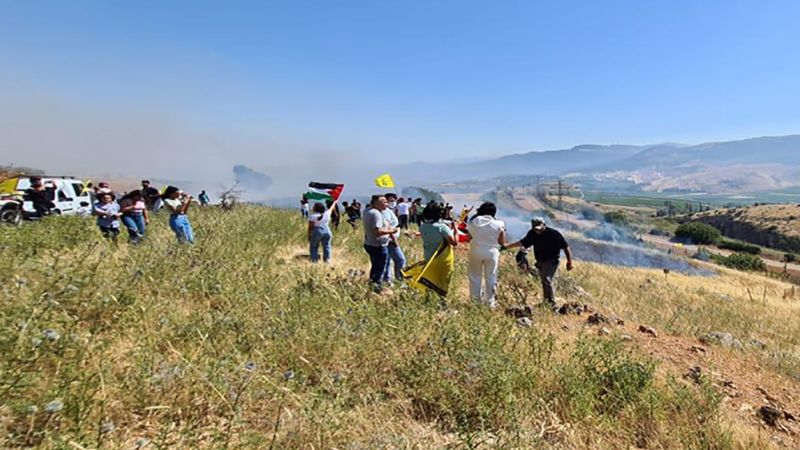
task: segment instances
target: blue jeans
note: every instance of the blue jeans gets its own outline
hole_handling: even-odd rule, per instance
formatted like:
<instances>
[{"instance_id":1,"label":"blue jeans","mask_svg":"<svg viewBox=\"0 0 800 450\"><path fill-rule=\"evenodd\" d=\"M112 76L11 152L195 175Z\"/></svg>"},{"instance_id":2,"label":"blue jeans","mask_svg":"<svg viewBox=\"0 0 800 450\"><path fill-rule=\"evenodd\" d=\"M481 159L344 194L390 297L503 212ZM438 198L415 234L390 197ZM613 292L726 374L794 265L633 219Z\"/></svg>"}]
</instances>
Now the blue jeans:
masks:
<instances>
[{"instance_id":1,"label":"blue jeans","mask_svg":"<svg viewBox=\"0 0 800 450\"><path fill-rule=\"evenodd\" d=\"M402 280L403 278L402 270L406 264L406 259L402 250L398 245L390 243L387 248L388 252L388 256L382 278L386 282L391 282L392 278L392 272L390 268L392 261L394 264L394 275L397 280Z\"/></svg>"},{"instance_id":2,"label":"blue jeans","mask_svg":"<svg viewBox=\"0 0 800 450\"><path fill-rule=\"evenodd\" d=\"M331 257L331 243L332 235L330 229L326 225L321 227L316 227L312 230L310 242L310 258L311 262L319 262L319 245L322 244L323 250L323 258L324 262L329 262Z\"/></svg>"},{"instance_id":3,"label":"blue jeans","mask_svg":"<svg viewBox=\"0 0 800 450\"><path fill-rule=\"evenodd\" d=\"M182 242L194 243L193 231L190 222L185 214L174 214L170 216L169 223L170 227L174 232L179 242L184 243Z\"/></svg>"},{"instance_id":4,"label":"blue jeans","mask_svg":"<svg viewBox=\"0 0 800 450\"><path fill-rule=\"evenodd\" d=\"M376 246L364 245L365 251L369 254L371 265L369 277L371 282L378 286L380 286L388 258L388 250L386 246Z\"/></svg>"},{"instance_id":5,"label":"blue jeans","mask_svg":"<svg viewBox=\"0 0 800 450\"><path fill-rule=\"evenodd\" d=\"M145 223L143 214L136 214L132 215L123 215L121 219L128 231L130 240L133 243L137 243L145 236Z\"/></svg>"}]
</instances>

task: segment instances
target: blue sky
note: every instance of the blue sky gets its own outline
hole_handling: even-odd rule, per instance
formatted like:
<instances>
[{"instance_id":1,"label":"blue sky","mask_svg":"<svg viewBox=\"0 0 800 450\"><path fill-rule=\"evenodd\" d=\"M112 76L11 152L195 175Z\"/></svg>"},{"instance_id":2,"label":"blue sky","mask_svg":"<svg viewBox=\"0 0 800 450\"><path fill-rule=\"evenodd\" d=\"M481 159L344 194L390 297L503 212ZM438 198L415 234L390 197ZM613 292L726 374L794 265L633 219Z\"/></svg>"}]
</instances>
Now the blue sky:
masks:
<instances>
[{"instance_id":1,"label":"blue sky","mask_svg":"<svg viewBox=\"0 0 800 450\"><path fill-rule=\"evenodd\" d=\"M190 144L207 138L224 144L198 147L197 153L229 152L252 164L324 154L344 158L427 160L497 156L508 153L563 148L582 143L698 142L800 132L800 26L800 1L578 1L566 2L504 1L260 1L246 2L158 1L72 1L0 1L0 99L8 109L31 103L53 105L71 119L86 113L86 120L73 128L90 129L100 116L108 135L83 139L114 147L115 120L125 122L149 121L147 127L169 127L173 145L188 133ZM86 137L61 131L61 142ZM47 133L47 123L36 132Z\"/></svg>"}]
</instances>

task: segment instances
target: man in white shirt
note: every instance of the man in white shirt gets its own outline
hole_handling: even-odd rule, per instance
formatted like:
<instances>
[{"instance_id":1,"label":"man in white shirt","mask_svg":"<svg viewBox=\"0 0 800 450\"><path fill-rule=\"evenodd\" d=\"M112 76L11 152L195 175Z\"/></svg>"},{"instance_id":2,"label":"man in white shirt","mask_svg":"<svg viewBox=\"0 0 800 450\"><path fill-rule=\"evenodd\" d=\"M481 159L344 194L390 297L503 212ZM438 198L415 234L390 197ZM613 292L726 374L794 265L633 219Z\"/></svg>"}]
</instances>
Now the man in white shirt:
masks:
<instances>
[{"instance_id":1,"label":"man in white shirt","mask_svg":"<svg viewBox=\"0 0 800 450\"><path fill-rule=\"evenodd\" d=\"M398 218L399 223L398 224L400 229L408 229L410 209L411 205L404 198L400 198L396 207L395 212Z\"/></svg>"},{"instance_id":2,"label":"man in white shirt","mask_svg":"<svg viewBox=\"0 0 800 450\"><path fill-rule=\"evenodd\" d=\"M385 196L388 202L389 207L382 212L385 223L389 228L398 229L395 233L390 236L390 240L387 247L388 251L388 256L382 279L385 282L391 282L392 276L391 264L394 264L394 274L396 279L401 280L403 276L402 271L406 264L406 260L398 241L401 234L399 228L400 222L395 212L400 206L397 201L397 194L390 193Z\"/></svg>"}]
</instances>

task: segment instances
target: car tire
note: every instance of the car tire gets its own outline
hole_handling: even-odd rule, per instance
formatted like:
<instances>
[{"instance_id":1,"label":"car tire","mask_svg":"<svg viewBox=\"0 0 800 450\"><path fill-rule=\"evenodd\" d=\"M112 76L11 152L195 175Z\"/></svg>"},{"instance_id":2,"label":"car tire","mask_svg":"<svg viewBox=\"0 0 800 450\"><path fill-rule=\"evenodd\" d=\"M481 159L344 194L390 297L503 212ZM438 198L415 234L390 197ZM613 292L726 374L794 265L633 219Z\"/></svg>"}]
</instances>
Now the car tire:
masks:
<instances>
[{"instance_id":1,"label":"car tire","mask_svg":"<svg viewBox=\"0 0 800 450\"><path fill-rule=\"evenodd\" d=\"M7 209L0 212L0 223L4 223L10 225L16 226L20 225L22 219L22 215L20 211L13 209Z\"/></svg>"}]
</instances>

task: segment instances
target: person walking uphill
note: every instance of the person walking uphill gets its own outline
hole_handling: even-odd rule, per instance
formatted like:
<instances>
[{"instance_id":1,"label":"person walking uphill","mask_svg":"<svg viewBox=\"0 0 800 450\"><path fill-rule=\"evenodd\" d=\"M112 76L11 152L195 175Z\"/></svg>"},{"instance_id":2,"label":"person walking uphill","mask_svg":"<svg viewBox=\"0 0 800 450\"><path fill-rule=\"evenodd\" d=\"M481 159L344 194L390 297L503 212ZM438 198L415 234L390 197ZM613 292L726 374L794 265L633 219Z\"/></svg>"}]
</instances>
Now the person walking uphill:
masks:
<instances>
[{"instance_id":1,"label":"person walking uphill","mask_svg":"<svg viewBox=\"0 0 800 450\"><path fill-rule=\"evenodd\" d=\"M370 259L371 265L369 276L374 288L376 292L382 291L382 279L388 257L388 246L392 235L398 231L394 228L390 227L384 217L383 212L387 207L387 201L385 197L381 195L373 195L369 207L365 212L363 216L364 230L364 247Z\"/></svg>"},{"instance_id":2,"label":"person walking uphill","mask_svg":"<svg viewBox=\"0 0 800 450\"><path fill-rule=\"evenodd\" d=\"M185 195L177 188L173 186L168 186L163 195L163 201L166 208L170 213L169 225L175 234L179 243L187 243L194 244L193 230L186 214L193 198L189 195Z\"/></svg>"},{"instance_id":3,"label":"person walking uphill","mask_svg":"<svg viewBox=\"0 0 800 450\"><path fill-rule=\"evenodd\" d=\"M117 237L120 231L120 223L119 219L121 215L119 206L115 201L114 193L108 192L98 194L97 201L94 205L93 209L93 213L97 218L97 225L104 237L111 239L113 243L117 244Z\"/></svg>"},{"instance_id":4,"label":"person walking uphill","mask_svg":"<svg viewBox=\"0 0 800 450\"><path fill-rule=\"evenodd\" d=\"M562 249L567 259L566 269L570 272L573 268L573 263L571 251L567 242L561 233L554 229L547 227L543 218L533 218L532 223L532 229L521 240L504 247L509 248L521 247L529 248L533 245L536 262L535 266L539 272L543 290L544 301L551 307L555 308L555 297L554 278L560 265L560 256Z\"/></svg>"},{"instance_id":5,"label":"person walking uphill","mask_svg":"<svg viewBox=\"0 0 800 450\"><path fill-rule=\"evenodd\" d=\"M141 187L142 185L141 191L148 210L154 212L158 211L163 205L161 197L159 190L151 186L150 180L141 180Z\"/></svg>"},{"instance_id":6,"label":"person walking uphill","mask_svg":"<svg viewBox=\"0 0 800 450\"><path fill-rule=\"evenodd\" d=\"M146 225L149 223L149 215L143 195L140 190L134 190L121 198L119 203L122 214L122 221L128 231L130 243L135 244L139 243L145 236Z\"/></svg>"},{"instance_id":7,"label":"person walking uphill","mask_svg":"<svg viewBox=\"0 0 800 450\"><path fill-rule=\"evenodd\" d=\"M471 237L470 244L468 274L471 298L475 301L484 303L492 309L496 308L496 301L495 296L500 253L500 249L505 243L505 224L495 218L497 209L494 203L488 202L481 204L475 215L468 221L467 230ZM482 289L482 278L485 284Z\"/></svg>"},{"instance_id":8,"label":"person walking uphill","mask_svg":"<svg viewBox=\"0 0 800 450\"><path fill-rule=\"evenodd\" d=\"M321 203L314 203L308 222L308 238L310 246L310 260L313 264L319 261L319 247L322 243L323 251L323 261L327 263L331 258L331 246L332 234L330 229L330 225L333 211L336 206L336 202L332 202L328 208Z\"/></svg>"}]
</instances>

